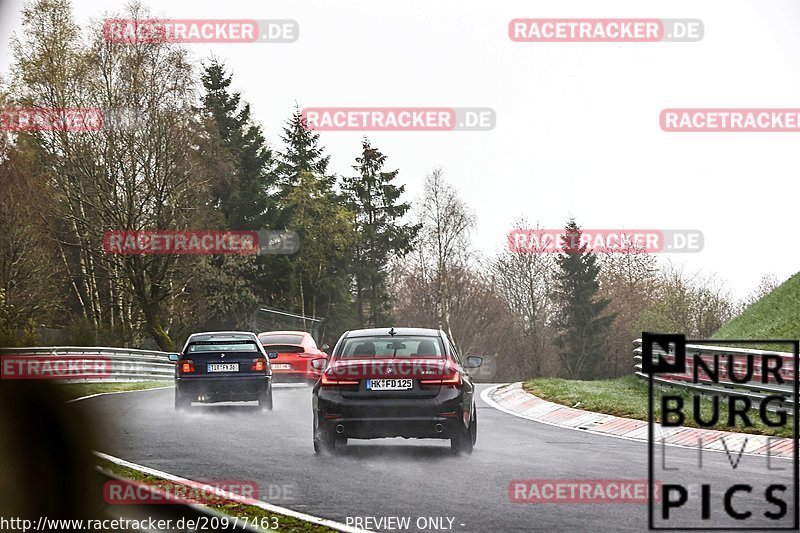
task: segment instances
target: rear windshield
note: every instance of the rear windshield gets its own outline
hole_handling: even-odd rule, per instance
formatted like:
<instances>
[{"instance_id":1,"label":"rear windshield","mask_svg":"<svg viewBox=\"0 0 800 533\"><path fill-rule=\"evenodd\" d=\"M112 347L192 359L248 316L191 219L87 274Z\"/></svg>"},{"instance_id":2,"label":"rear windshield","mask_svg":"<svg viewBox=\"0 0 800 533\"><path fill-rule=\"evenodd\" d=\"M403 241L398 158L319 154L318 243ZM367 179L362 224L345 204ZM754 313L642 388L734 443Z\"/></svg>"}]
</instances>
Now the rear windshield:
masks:
<instances>
[{"instance_id":1,"label":"rear windshield","mask_svg":"<svg viewBox=\"0 0 800 533\"><path fill-rule=\"evenodd\" d=\"M214 341L208 341L194 342L189 344L188 349L188 353L205 352L232 352L236 351L241 352L258 352L259 350L254 340L216 340Z\"/></svg>"},{"instance_id":2,"label":"rear windshield","mask_svg":"<svg viewBox=\"0 0 800 533\"><path fill-rule=\"evenodd\" d=\"M263 345L298 345L302 344L303 336L297 335L291 335L278 334L272 335L259 336L259 339Z\"/></svg>"},{"instance_id":3,"label":"rear windshield","mask_svg":"<svg viewBox=\"0 0 800 533\"><path fill-rule=\"evenodd\" d=\"M444 358L444 351L441 341L438 337L424 336L385 336L346 338L339 357L348 358L379 357L392 358L413 357Z\"/></svg>"}]
</instances>

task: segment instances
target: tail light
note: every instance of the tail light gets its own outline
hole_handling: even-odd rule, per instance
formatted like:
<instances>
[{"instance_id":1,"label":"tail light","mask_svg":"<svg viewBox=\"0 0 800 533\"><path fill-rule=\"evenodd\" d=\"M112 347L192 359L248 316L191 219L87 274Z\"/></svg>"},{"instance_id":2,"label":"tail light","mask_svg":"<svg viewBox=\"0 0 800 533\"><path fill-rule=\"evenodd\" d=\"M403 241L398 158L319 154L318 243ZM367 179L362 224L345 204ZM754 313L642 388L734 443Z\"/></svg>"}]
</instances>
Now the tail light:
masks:
<instances>
[{"instance_id":1,"label":"tail light","mask_svg":"<svg viewBox=\"0 0 800 533\"><path fill-rule=\"evenodd\" d=\"M182 374L189 373L194 373L196 370L192 360L183 360L180 364L180 371Z\"/></svg>"},{"instance_id":2,"label":"tail light","mask_svg":"<svg viewBox=\"0 0 800 533\"><path fill-rule=\"evenodd\" d=\"M462 375L455 369L449 366L444 369L448 373L443 377L439 379L423 379L419 381L420 385L428 385L451 386L460 387L462 384Z\"/></svg>"},{"instance_id":3,"label":"tail light","mask_svg":"<svg viewBox=\"0 0 800 533\"><path fill-rule=\"evenodd\" d=\"M262 358L256 358L258 359L253 359L253 361L250 370L253 371L263 372L266 368L266 360Z\"/></svg>"},{"instance_id":4,"label":"tail light","mask_svg":"<svg viewBox=\"0 0 800 533\"><path fill-rule=\"evenodd\" d=\"M328 373L323 373L321 376L321 386L339 386L358 385L360 381L349 379L338 379L334 376Z\"/></svg>"}]
</instances>

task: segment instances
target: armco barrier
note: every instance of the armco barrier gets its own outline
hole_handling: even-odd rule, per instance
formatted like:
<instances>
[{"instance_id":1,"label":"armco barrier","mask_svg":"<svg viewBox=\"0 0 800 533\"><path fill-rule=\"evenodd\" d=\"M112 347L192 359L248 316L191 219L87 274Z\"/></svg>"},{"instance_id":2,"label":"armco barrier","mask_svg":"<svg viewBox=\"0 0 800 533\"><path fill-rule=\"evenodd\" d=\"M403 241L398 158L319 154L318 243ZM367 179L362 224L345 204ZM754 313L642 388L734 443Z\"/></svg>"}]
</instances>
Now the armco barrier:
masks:
<instances>
[{"instance_id":1,"label":"armco barrier","mask_svg":"<svg viewBox=\"0 0 800 533\"><path fill-rule=\"evenodd\" d=\"M682 373L659 374L653 377L654 382L663 385L695 391L707 395L724 395L733 394L749 397L755 405L768 396L784 396L782 407L791 412L796 377L793 353L711 345L700 345L686 344L686 371ZM708 379L704 370L699 370L697 383L693 382L693 358L696 354L713 370L715 357L719 366L719 383ZM772 374L767 373L767 383L762 383L762 361L765 356L780 359L782 365L780 373L783 383L779 383ZM647 380L647 375L642 372L642 339L636 339L634 352L635 374ZM732 365L735 376L739 378L745 377L748 362L748 358L752 358L753 374L746 383L737 383L729 379L728 366ZM652 352L670 362L674 356L655 345Z\"/></svg>"},{"instance_id":2,"label":"armco barrier","mask_svg":"<svg viewBox=\"0 0 800 533\"><path fill-rule=\"evenodd\" d=\"M51 359L65 359L85 357L101 357L110 361L110 374L106 376L88 378L73 378L58 381L72 383L111 382L159 381L172 381L174 377L174 363L169 361L167 352L105 347L79 347L65 346L63 347L44 347L0 348L0 358L4 356L21 356L44 360Z\"/></svg>"}]
</instances>

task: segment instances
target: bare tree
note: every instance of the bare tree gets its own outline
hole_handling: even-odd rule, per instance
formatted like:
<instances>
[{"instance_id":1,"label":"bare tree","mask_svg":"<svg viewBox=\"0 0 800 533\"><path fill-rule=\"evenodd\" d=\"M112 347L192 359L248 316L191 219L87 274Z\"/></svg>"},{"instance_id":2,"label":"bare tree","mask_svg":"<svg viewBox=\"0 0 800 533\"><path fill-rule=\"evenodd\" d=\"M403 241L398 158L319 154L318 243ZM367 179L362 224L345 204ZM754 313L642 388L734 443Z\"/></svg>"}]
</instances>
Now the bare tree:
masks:
<instances>
[{"instance_id":1,"label":"bare tree","mask_svg":"<svg viewBox=\"0 0 800 533\"><path fill-rule=\"evenodd\" d=\"M608 349L611 365L607 370L610 377L616 377L630 373L632 368L631 349L631 342L641 334L640 323L642 314L654 304L655 289L659 281L659 269L656 257L629 243L622 249L614 253L598 253L601 266L599 295L610 300L606 312L616 314L610 329L608 341Z\"/></svg>"},{"instance_id":2,"label":"bare tree","mask_svg":"<svg viewBox=\"0 0 800 533\"><path fill-rule=\"evenodd\" d=\"M737 304L735 314L739 314L751 305L776 289L780 284L777 278L774 274L770 273L762 275L758 284L742 301Z\"/></svg>"},{"instance_id":3,"label":"bare tree","mask_svg":"<svg viewBox=\"0 0 800 533\"><path fill-rule=\"evenodd\" d=\"M32 165L19 150L11 150L5 158L0 161L0 181L3 185L3 193L0 197L0 291L4 291L5 318L9 327L19 329L32 320L41 321L63 311L62 300L53 266L56 260L52 244L47 237L49 229L39 213L47 207L49 192L38 179Z\"/></svg>"},{"instance_id":4,"label":"bare tree","mask_svg":"<svg viewBox=\"0 0 800 533\"><path fill-rule=\"evenodd\" d=\"M436 169L426 177L422 199L417 202L416 215L421 228L416 251L410 257L421 283L428 288L428 293L432 298L432 311L436 326L442 328L452 336L451 319L454 302L460 289L457 277L453 273L468 269L473 258L470 240L470 235L476 223L474 214L459 196L455 188L444 180L441 169Z\"/></svg>"},{"instance_id":5,"label":"bare tree","mask_svg":"<svg viewBox=\"0 0 800 533\"><path fill-rule=\"evenodd\" d=\"M555 309L551 295L556 265L554 254L546 252L546 246L541 240L537 240L523 250L505 250L499 254L490 267L496 281L497 287L511 313L518 319L523 348L514 354L514 359L511 363L517 366L529 376L539 376L543 374L543 362L554 357L553 332L551 324ZM538 225L534 229L529 225L525 218L521 217L514 222L513 229L536 231L540 229Z\"/></svg>"},{"instance_id":6,"label":"bare tree","mask_svg":"<svg viewBox=\"0 0 800 533\"><path fill-rule=\"evenodd\" d=\"M184 229L190 220L197 221L207 174L195 151L203 131L196 119L194 74L185 49L173 43L115 43L105 40L101 23L93 24L85 44L64 0L33 2L23 13L23 37L14 41L16 98L26 105L47 108L91 108L127 114L135 120L122 124L106 124L101 130L84 132L58 130L31 135L48 164L46 175L55 194L50 212L61 223L56 234L65 271L71 279L75 297L85 315L95 327L131 326L133 302L144 320L146 330L164 351L174 348L164 324L165 306L172 290L171 281L182 260L170 255L108 256L101 251L104 230ZM134 2L122 18L137 20L150 17L146 10Z\"/></svg>"},{"instance_id":7,"label":"bare tree","mask_svg":"<svg viewBox=\"0 0 800 533\"><path fill-rule=\"evenodd\" d=\"M653 289L653 298L649 307L642 313L637 330L643 330L683 333L690 337L707 338L711 336L726 322L731 319L734 313L734 306L730 293L715 275L703 276L699 274L688 275L681 269L668 264L659 272L659 278Z\"/></svg>"}]
</instances>

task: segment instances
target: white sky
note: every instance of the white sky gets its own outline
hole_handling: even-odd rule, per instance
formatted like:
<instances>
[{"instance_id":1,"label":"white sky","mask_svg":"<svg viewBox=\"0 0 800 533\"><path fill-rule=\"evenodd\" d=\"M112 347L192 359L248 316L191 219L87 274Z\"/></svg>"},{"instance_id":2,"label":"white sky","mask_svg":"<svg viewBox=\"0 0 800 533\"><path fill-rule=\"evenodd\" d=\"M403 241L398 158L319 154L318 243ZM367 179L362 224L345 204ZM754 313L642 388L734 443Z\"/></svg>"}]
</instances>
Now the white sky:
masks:
<instances>
[{"instance_id":1,"label":"white sky","mask_svg":"<svg viewBox=\"0 0 800 533\"><path fill-rule=\"evenodd\" d=\"M273 147L279 146L279 134L296 101L304 107L348 106L491 107L497 111L497 128L488 132L370 132L369 137L387 156L413 199L420 191L424 174L439 166L479 217L474 243L489 255L503 247L512 220L520 215L549 228L561 226L570 214L585 228L695 228L705 232L705 249L701 253L664 256L692 271L720 274L737 296L746 295L764 273L775 273L781 281L800 269L800 254L792 232L798 227L796 210L798 133L663 133L659 128L659 112L665 108L698 107L800 107L800 7L795 0L718 1L529 1L480 2L467 0L341 0L229 1L171 0L167 3L149 2L155 15L175 18L295 19L300 25L300 40L290 44L189 44L199 61L213 52L233 70L235 87L243 92ZM705 23L705 39L691 43L513 43L506 34L509 20L522 17L552 18L699 18ZM360 146L361 133L322 132L334 173L348 173ZM117 0L73 0L76 18L82 24L124 4ZM4 43L19 26L20 0L0 0L0 38ZM3 43L0 72L8 70L8 46Z\"/></svg>"}]
</instances>

